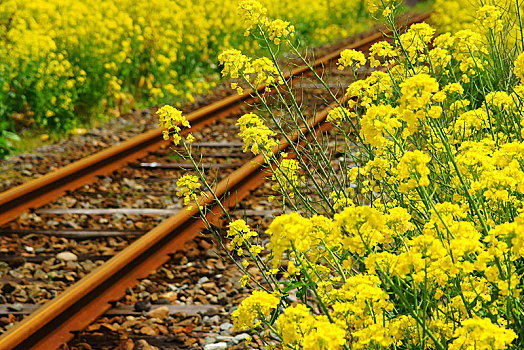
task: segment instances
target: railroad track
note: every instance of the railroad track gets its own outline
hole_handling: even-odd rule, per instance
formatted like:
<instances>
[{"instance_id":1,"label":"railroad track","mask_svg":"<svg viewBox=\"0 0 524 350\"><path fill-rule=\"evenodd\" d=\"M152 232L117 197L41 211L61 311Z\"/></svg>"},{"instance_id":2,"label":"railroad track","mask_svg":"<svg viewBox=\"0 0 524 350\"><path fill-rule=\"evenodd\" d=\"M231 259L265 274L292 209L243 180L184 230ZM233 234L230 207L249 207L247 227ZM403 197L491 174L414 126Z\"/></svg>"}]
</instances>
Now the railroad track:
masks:
<instances>
[{"instance_id":1,"label":"railroad track","mask_svg":"<svg viewBox=\"0 0 524 350\"><path fill-rule=\"evenodd\" d=\"M144 230L117 229L111 226L105 229L43 230L3 230L4 234L22 235L35 234L67 237L80 240L99 239L124 235L131 238L121 244L116 255L95 254L87 257L75 256L79 260L108 260L83 278L71 277L72 285L40 307L29 307L17 312L22 315L31 311L30 315L12 327L0 337L0 349L56 348L72 338L72 331L82 330L100 315L117 312L110 305L125 295L127 289L170 260L170 255L184 247L184 243L193 239L206 227L198 217L198 209L181 210L181 206L166 210L160 202L157 208L83 208L63 209L51 207L37 209L66 194L77 202L87 197L107 197L109 191L103 179L116 170L121 169L109 177L113 183L130 182L129 177L137 174L155 184L148 193L173 194L175 189L165 185L191 169L191 165L171 159L161 135L162 130L155 129L67 166L40 178L0 194L0 225L8 223L25 211L34 210L41 215L76 215L80 216L129 215L170 216L158 225L156 219L146 222ZM263 172L261 156L246 160L245 155L241 153L239 139L220 142L204 142L197 144L210 177L216 179L215 194L224 206L232 208L265 182L267 174ZM187 116L192 126L191 130L202 141L205 134L198 135L198 130L226 130L232 135L236 118L244 109L253 110L258 101L249 90L241 96L231 96L191 113ZM325 133L331 127L325 120L330 107L325 104L325 96L320 96L318 100L310 99L310 95L302 93L302 103L313 118L309 129ZM286 79L293 81L296 88L317 93L318 85L299 83L309 71L305 66L286 74ZM217 224L221 216L221 211L209 196L200 198L200 205L209 207L208 220ZM315 61L313 67L323 73L331 67L331 62L339 57L341 48ZM384 37L381 32L358 41L349 47L364 51ZM274 152L289 151L289 146L299 140L296 132L281 142ZM345 86L352 80L347 76L338 74L332 87ZM271 215L271 210L262 213L256 209L249 209L252 215L260 217ZM422 21L428 16L424 15L412 19L410 23ZM95 181L95 187L85 187L86 183ZM237 216L248 215L245 208ZM6 262L9 257L0 257ZM6 308L5 313L14 312Z\"/></svg>"}]
</instances>

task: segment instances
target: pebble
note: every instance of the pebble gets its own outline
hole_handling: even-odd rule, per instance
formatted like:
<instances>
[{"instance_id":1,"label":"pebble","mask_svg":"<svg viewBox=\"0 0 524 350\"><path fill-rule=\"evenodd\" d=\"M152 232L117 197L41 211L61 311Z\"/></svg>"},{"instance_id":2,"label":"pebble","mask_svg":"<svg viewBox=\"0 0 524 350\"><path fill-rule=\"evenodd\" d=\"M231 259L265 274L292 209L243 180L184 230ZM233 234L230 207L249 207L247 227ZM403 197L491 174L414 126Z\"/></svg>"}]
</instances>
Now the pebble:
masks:
<instances>
[{"instance_id":1,"label":"pebble","mask_svg":"<svg viewBox=\"0 0 524 350\"><path fill-rule=\"evenodd\" d=\"M149 326L145 326L140 329L140 333L143 334L152 336L156 335L156 331L152 328Z\"/></svg>"},{"instance_id":2,"label":"pebble","mask_svg":"<svg viewBox=\"0 0 524 350\"><path fill-rule=\"evenodd\" d=\"M221 343L208 344L204 346L204 350L222 350L227 349L227 343L223 342L219 342Z\"/></svg>"},{"instance_id":3,"label":"pebble","mask_svg":"<svg viewBox=\"0 0 524 350\"><path fill-rule=\"evenodd\" d=\"M23 274L16 270L10 270L8 274L14 278L18 279L22 279L24 278Z\"/></svg>"},{"instance_id":4,"label":"pebble","mask_svg":"<svg viewBox=\"0 0 524 350\"><path fill-rule=\"evenodd\" d=\"M42 280L46 280L48 276L47 275L44 271L40 269L36 269L34 273L34 278Z\"/></svg>"},{"instance_id":5,"label":"pebble","mask_svg":"<svg viewBox=\"0 0 524 350\"><path fill-rule=\"evenodd\" d=\"M213 307L206 310L205 315L209 316L213 316L218 315L219 311L218 308Z\"/></svg>"},{"instance_id":6,"label":"pebble","mask_svg":"<svg viewBox=\"0 0 524 350\"><path fill-rule=\"evenodd\" d=\"M201 277L198 281L197 283L200 285L204 284L205 283L209 282L209 278L205 276L203 277Z\"/></svg>"},{"instance_id":7,"label":"pebble","mask_svg":"<svg viewBox=\"0 0 524 350\"><path fill-rule=\"evenodd\" d=\"M218 293L217 298L218 303L220 303L222 305L226 305L228 300L227 299L227 293L223 292L219 292L221 293Z\"/></svg>"},{"instance_id":8,"label":"pebble","mask_svg":"<svg viewBox=\"0 0 524 350\"><path fill-rule=\"evenodd\" d=\"M140 300L136 302L134 306L134 309L139 312L145 311L149 311L151 308L151 302L148 300Z\"/></svg>"},{"instance_id":9,"label":"pebble","mask_svg":"<svg viewBox=\"0 0 524 350\"><path fill-rule=\"evenodd\" d=\"M56 255L56 257L58 260L67 261L77 261L78 259L77 255L74 254L74 253L66 251L67 252L62 252Z\"/></svg>"},{"instance_id":10,"label":"pebble","mask_svg":"<svg viewBox=\"0 0 524 350\"><path fill-rule=\"evenodd\" d=\"M246 333L243 333L239 334L235 336L234 337L234 341L235 339L236 343L238 343L251 337L250 336L250 335Z\"/></svg>"},{"instance_id":11,"label":"pebble","mask_svg":"<svg viewBox=\"0 0 524 350\"><path fill-rule=\"evenodd\" d=\"M217 315L211 317L205 316L204 315L203 321L205 324L210 325L215 324L219 322L220 322L220 317Z\"/></svg>"},{"instance_id":12,"label":"pebble","mask_svg":"<svg viewBox=\"0 0 524 350\"><path fill-rule=\"evenodd\" d=\"M163 306L161 307L160 307L150 310L147 314L148 317L153 318L164 319L168 317L170 312L168 307L167 306Z\"/></svg>"},{"instance_id":13,"label":"pebble","mask_svg":"<svg viewBox=\"0 0 524 350\"><path fill-rule=\"evenodd\" d=\"M214 245L210 243L203 239L199 242L199 245L202 249L207 250L212 248L213 246Z\"/></svg>"},{"instance_id":14,"label":"pebble","mask_svg":"<svg viewBox=\"0 0 524 350\"><path fill-rule=\"evenodd\" d=\"M228 342L234 340L234 337L230 336L217 336L217 341L224 341Z\"/></svg>"},{"instance_id":15,"label":"pebble","mask_svg":"<svg viewBox=\"0 0 524 350\"><path fill-rule=\"evenodd\" d=\"M216 288L216 286L215 282L204 282L206 283L202 283L202 288L207 291L211 290Z\"/></svg>"},{"instance_id":16,"label":"pebble","mask_svg":"<svg viewBox=\"0 0 524 350\"><path fill-rule=\"evenodd\" d=\"M154 350L159 349L156 347L151 345L144 339L139 339L134 346L133 350Z\"/></svg>"},{"instance_id":17,"label":"pebble","mask_svg":"<svg viewBox=\"0 0 524 350\"><path fill-rule=\"evenodd\" d=\"M143 291L139 293L138 296L140 298L144 299L150 296L150 293L146 291Z\"/></svg>"},{"instance_id":18,"label":"pebble","mask_svg":"<svg viewBox=\"0 0 524 350\"><path fill-rule=\"evenodd\" d=\"M225 322L220 325L220 330L224 331L228 331L234 327L233 324L229 323L230 322Z\"/></svg>"},{"instance_id":19,"label":"pebble","mask_svg":"<svg viewBox=\"0 0 524 350\"><path fill-rule=\"evenodd\" d=\"M216 250L217 249L211 248L213 249L208 249L206 252L206 257L213 258L220 258L220 256Z\"/></svg>"},{"instance_id":20,"label":"pebble","mask_svg":"<svg viewBox=\"0 0 524 350\"><path fill-rule=\"evenodd\" d=\"M206 336L202 345L205 346L209 344L211 344L215 343L217 339L214 337L208 336L207 338Z\"/></svg>"},{"instance_id":21,"label":"pebble","mask_svg":"<svg viewBox=\"0 0 524 350\"><path fill-rule=\"evenodd\" d=\"M12 311L16 311L17 312L22 311L23 307L24 306L18 303L14 303L16 304L11 305L10 304L7 308Z\"/></svg>"},{"instance_id":22,"label":"pebble","mask_svg":"<svg viewBox=\"0 0 524 350\"><path fill-rule=\"evenodd\" d=\"M177 292L171 291L168 292L163 294L162 293L161 297L159 300L158 304L161 304L160 299L166 300L163 304L168 304L176 302L178 298L178 296Z\"/></svg>"}]
</instances>

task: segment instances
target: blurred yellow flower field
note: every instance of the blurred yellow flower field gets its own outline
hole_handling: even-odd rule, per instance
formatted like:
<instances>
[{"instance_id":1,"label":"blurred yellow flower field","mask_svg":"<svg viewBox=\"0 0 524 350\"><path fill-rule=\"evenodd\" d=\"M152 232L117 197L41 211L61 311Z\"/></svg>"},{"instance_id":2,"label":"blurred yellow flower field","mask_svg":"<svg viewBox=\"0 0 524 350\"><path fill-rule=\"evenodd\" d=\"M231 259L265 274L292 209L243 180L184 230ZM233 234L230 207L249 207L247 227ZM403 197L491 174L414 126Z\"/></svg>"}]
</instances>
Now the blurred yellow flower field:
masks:
<instances>
[{"instance_id":1,"label":"blurred yellow flower field","mask_svg":"<svg viewBox=\"0 0 524 350\"><path fill-rule=\"evenodd\" d=\"M80 125L94 114L110 107L124 109L131 104L149 105L161 102L179 103L193 100L193 94L203 92L214 86L218 78L217 57L221 51L234 47L253 54L258 48L255 41L244 40L244 20L237 15L238 0L195 0L161 0L141 1L119 0L7 0L0 3L0 130L13 130L12 113L20 113L25 116L24 124L53 133L64 133ZM369 26L363 1L326 0L314 2L264 0L268 14L280 18L269 24L269 37L278 45L281 36L289 34L285 24L292 21L297 39L309 44L325 42L334 38L351 35ZM0 142L0 156L6 153L8 146L6 142Z\"/></svg>"}]
</instances>

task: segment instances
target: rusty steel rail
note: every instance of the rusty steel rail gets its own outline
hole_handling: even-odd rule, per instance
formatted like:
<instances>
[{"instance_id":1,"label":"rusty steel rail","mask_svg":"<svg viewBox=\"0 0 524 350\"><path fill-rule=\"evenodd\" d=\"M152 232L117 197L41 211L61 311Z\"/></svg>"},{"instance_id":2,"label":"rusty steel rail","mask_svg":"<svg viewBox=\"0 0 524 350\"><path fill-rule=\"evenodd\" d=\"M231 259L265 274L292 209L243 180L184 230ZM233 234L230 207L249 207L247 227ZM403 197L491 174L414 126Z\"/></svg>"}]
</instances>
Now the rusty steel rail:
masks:
<instances>
[{"instance_id":1,"label":"rusty steel rail","mask_svg":"<svg viewBox=\"0 0 524 350\"><path fill-rule=\"evenodd\" d=\"M50 202L59 197L67 191L73 190L93 180L96 176L108 174L128 163L135 160L160 147L167 142L161 138L162 128L157 128L131 138L121 143L70 164L38 178L6 191L0 194L0 226L14 219L27 210L37 208ZM243 95L232 95L188 114L187 118L194 130L219 118L239 112L242 103L252 103L259 100L252 96L253 90L246 90ZM320 70L331 61L339 56L342 50L348 48L364 50L384 37L381 33L375 33L347 47L337 50L314 61L312 65L316 70ZM303 65L284 75L285 79L293 78L308 73L309 68ZM425 14L413 18L408 24L425 20L429 15ZM263 93L265 86L258 87L258 92Z\"/></svg>"},{"instance_id":2,"label":"rusty steel rail","mask_svg":"<svg viewBox=\"0 0 524 350\"><path fill-rule=\"evenodd\" d=\"M150 231L98 268L66 290L56 298L48 302L0 337L0 349L52 349L71 339L73 330L81 330L111 307L110 302L118 300L125 292L126 287L134 284L167 261L170 254L183 247L185 242L195 237L206 224L198 218L199 210L195 205L191 210L181 210ZM0 221L15 217L20 211L39 206L57 197L65 191L79 186L98 174L111 171L130 160L136 158L161 145L161 130L155 129L40 178L6 192L0 195ZM246 163L223 180L216 187L214 193L200 198L199 204L209 209L206 215L208 221L214 222L222 216L220 206L213 200L214 196L221 199L222 205L226 207L234 206L252 190L264 182L267 175L263 170L264 159L260 154ZM242 96L233 96L190 114L188 118L193 125L207 122L207 118L215 119L240 109L240 102L255 98ZM330 124L325 121L331 106L315 115L308 128L302 129L302 133L308 135L308 129L315 132L329 130ZM374 34L354 44L348 48L366 48L382 38L382 34ZM315 61L315 67L321 67L339 55L342 49ZM285 140L272 150L275 154L287 149L291 145ZM298 143L299 131L289 137L291 143ZM427 14L413 19L408 23L413 23L427 19ZM299 68L287 76L304 73L308 68ZM46 199L39 199L35 196L42 196Z\"/></svg>"},{"instance_id":3,"label":"rusty steel rail","mask_svg":"<svg viewBox=\"0 0 524 350\"><path fill-rule=\"evenodd\" d=\"M0 226L14 219L27 210L37 208L50 202L59 197L67 191L73 190L93 180L96 176L108 174L126 164L146 155L150 152L159 148L167 143L162 137L162 128L156 128L131 138L121 143L79 160L45 175L4 192L0 194ZM247 94L242 96L231 96L197 110L188 114L187 118L194 130L199 128L219 118L239 112L242 102L253 102L254 98Z\"/></svg>"}]
</instances>

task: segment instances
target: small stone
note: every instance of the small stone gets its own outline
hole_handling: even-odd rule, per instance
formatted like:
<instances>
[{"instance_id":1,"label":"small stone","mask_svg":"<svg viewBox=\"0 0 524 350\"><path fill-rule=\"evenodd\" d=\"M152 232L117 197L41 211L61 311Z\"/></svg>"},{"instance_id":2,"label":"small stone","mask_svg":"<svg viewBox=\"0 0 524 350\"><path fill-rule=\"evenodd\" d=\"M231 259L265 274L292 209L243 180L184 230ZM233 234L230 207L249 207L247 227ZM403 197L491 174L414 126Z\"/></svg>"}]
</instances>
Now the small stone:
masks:
<instances>
[{"instance_id":1,"label":"small stone","mask_svg":"<svg viewBox=\"0 0 524 350\"><path fill-rule=\"evenodd\" d=\"M250 335L246 333L242 333L235 336L234 335L234 340L236 343L240 343L240 342L245 340L251 337L250 336Z\"/></svg>"},{"instance_id":2,"label":"small stone","mask_svg":"<svg viewBox=\"0 0 524 350\"><path fill-rule=\"evenodd\" d=\"M190 346L194 344L196 345L192 346L194 347L198 346L197 341L199 341L195 338L183 338L186 346Z\"/></svg>"},{"instance_id":3,"label":"small stone","mask_svg":"<svg viewBox=\"0 0 524 350\"><path fill-rule=\"evenodd\" d=\"M143 334L152 336L156 335L156 331L152 328L149 326L145 326L140 329L140 333Z\"/></svg>"},{"instance_id":4,"label":"small stone","mask_svg":"<svg viewBox=\"0 0 524 350\"><path fill-rule=\"evenodd\" d=\"M215 339L217 339L217 341L224 341L228 342L233 340L235 338L231 336L219 336Z\"/></svg>"},{"instance_id":5,"label":"small stone","mask_svg":"<svg viewBox=\"0 0 524 350\"><path fill-rule=\"evenodd\" d=\"M47 275L44 271L40 269L36 269L33 276L34 276L35 279L46 280L48 276Z\"/></svg>"},{"instance_id":6,"label":"small stone","mask_svg":"<svg viewBox=\"0 0 524 350\"><path fill-rule=\"evenodd\" d=\"M160 334L165 335L169 334L169 332L170 332L166 326L160 324L156 324L156 326Z\"/></svg>"},{"instance_id":7,"label":"small stone","mask_svg":"<svg viewBox=\"0 0 524 350\"><path fill-rule=\"evenodd\" d=\"M210 243L205 240L201 240L199 243L199 245L203 250L207 250L213 247L213 244Z\"/></svg>"},{"instance_id":8,"label":"small stone","mask_svg":"<svg viewBox=\"0 0 524 350\"><path fill-rule=\"evenodd\" d=\"M158 349L158 348L147 343L148 342L144 339L139 339L141 340L137 340L134 346L134 350L154 350Z\"/></svg>"},{"instance_id":9,"label":"small stone","mask_svg":"<svg viewBox=\"0 0 524 350\"><path fill-rule=\"evenodd\" d=\"M78 264L76 261L72 260L73 261L68 261L66 262L66 266L63 268L66 270L75 271L77 270L79 265Z\"/></svg>"},{"instance_id":10,"label":"small stone","mask_svg":"<svg viewBox=\"0 0 524 350\"><path fill-rule=\"evenodd\" d=\"M227 293L223 292L219 292L221 293L218 293L217 298L218 304L219 302L222 306L223 305L227 304Z\"/></svg>"},{"instance_id":11,"label":"small stone","mask_svg":"<svg viewBox=\"0 0 524 350\"><path fill-rule=\"evenodd\" d=\"M216 250L217 249L211 248L213 249L208 249L206 252L206 257L211 258L219 258L220 256Z\"/></svg>"},{"instance_id":12,"label":"small stone","mask_svg":"<svg viewBox=\"0 0 524 350\"><path fill-rule=\"evenodd\" d=\"M144 299L149 297L150 295L150 293L146 291L143 291L139 293L138 296L140 298Z\"/></svg>"},{"instance_id":13,"label":"small stone","mask_svg":"<svg viewBox=\"0 0 524 350\"><path fill-rule=\"evenodd\" d=\"M220 317L218 315L214 315L216 316L208 317L208 318L204 323L208 325L212 325L220 322Z\"/></svg>"},{"instance_id":14,"label":"small stone","mask_svg":"<svg viewBox=\"0 0 524 350\"><path fill-rule=\"evenodd\" d=\"M219 342L221 343L208 344L204 346L204 350L222 350L227 349L227 343L223 342Z\"/></svg>"},{"instance_id":15,"label":"small stone","mask_svg":"<svg viewBox=\"0 0 524 350\"><path fill-rule=\"evenodd\" d=\"M201 345L205 346L209 344L211 344L215 343L217 339L214 337L209 336L207 337L206 337L203 344Z\"/></svg>"},{"instance_id":16,"label":"small stone","mask_svg":"<svg viewBox=\"0 0 524 350\"><path fill-rule=\"evenodd\" d=\"M169 292L162 294L160 299L165 299L169 301L167 302L164 303L167 304L168 304L176 302L178 298L178 293L174 291L169 291Z\"/></svg>"},{"instance_id":17,"label":"small stone","mask_svg":"<svg viewBox=\"0 0 524 350\"><path fill-rule=\"evenodd\" d=\"M219 314L217 313L219 313L217 308L213 307L208 309L207 309L205 313L204 314L208 316L214 316Z\"/></svg>"},{"instance_id":18,"label":"small stone","mask_svg":"<svg viewBox=\"0 0 524 350\"><path fill-rule=\"evenodd\" d=\"M24 246L25 251L32 254L34 253L34 248L29 246Z\"/></svg>"},{"instance_id":19,"label":"small stone","mask_svg":"<svg viewBox=\"0 0 524 350\"><path fill-rule=\"evenodd\" d=\"M215 268L219 270L225 270L226 267L225 266L221 260L220 260L215 264Z\"/></svg>"},{"instance_id":20,"label":"small stone","mask_svg":"<svg viewBox=\"0 0 524 350\"><path fill-rule=\"evenodd\" d=\"M149 311L151 308L151 302L148 300L140 300L136 302L134 306L134 309L139 312L145 311Z\"/></svg>"},{"instance_id":21,"label":"small stone","mask_svg":"<svg viewBox=\"0 0 524 350\"><path fill-rule=\"evenodd\" d=\"M233 324L229 323L230 322L225 322L220 325L220 329L223 331L228 330L234 327Z\"/></svg>"},{"instance_id":22,"label":"small stone","mask_svg":"<svg viewBox=\"0 0 524 350\"><path fill-rule=\"evenodd\" d=\"M7 306L8 310L19 312L22 311L23 307L23 305L18 303L14 303L16 304L9 305Z\"/></svg>"},{"instance_id":23,"label":"small stone","mask_svg":"<svg viewBox=\"0 0 524 350\"><path fill-rule=\"evenodd\" d=\"M209 282L209 278L205 276L201 278L200 278L198 282L197 283L201 285L207 282Z\"/></svg>"},{"instance_id":24,"label":"small stone","mask_svg":"<svg viewBox=\"0 0 524 350\"><path fill-rule=\"evenodd\" d=\"M16 279L23 279L24 277L18 270L14 270L14 269L9 271L9 275Z\"/></svg>"},{"instance_id":25,"label":"small stone","mask_svg":"<svg viewBox=\"0 0 524 350\"><path fill-rule=\"evenodd\" d=\"M229 335L234 330L234 326L230 323L226 322L227 323L222 323L220 326L220 330L221 330L220 334L223 335Z\"/></svg>"},{"instance_id":26,"label":"small stone","mask_svg":"<svg viewBox=\"0 0 524 350\"><path fill-rule=\"evenodd\" d=\"M69 252L65 251L67 252L62 252L56 255L56 257L58 260L67 261L77 261L78 259L77 255L76 255L73 253Z\"/></svg>"},{"instance_id":27,"label":"small stone","mask_svg":"<svg viewBox=\"0 0 524 350\"><path fill-rule=\"evenodd\" d=\"M216 284L213 282L205 282L207 283L202 283L202 288L207 291L211 290L216 288Z\"/></svg>"},{"instance_id":28,"label":"small stone","mask_svg":"<svg viewBox=\"0 0 524 350\"><path fill-rule=\"evenodd\" d=\"M150 310L147 314L148 317L153 318L164 319L168 317L170 312L168 307L167 306L163 306L161 307L160 307Z\"/></svg>"}]
</instances>

